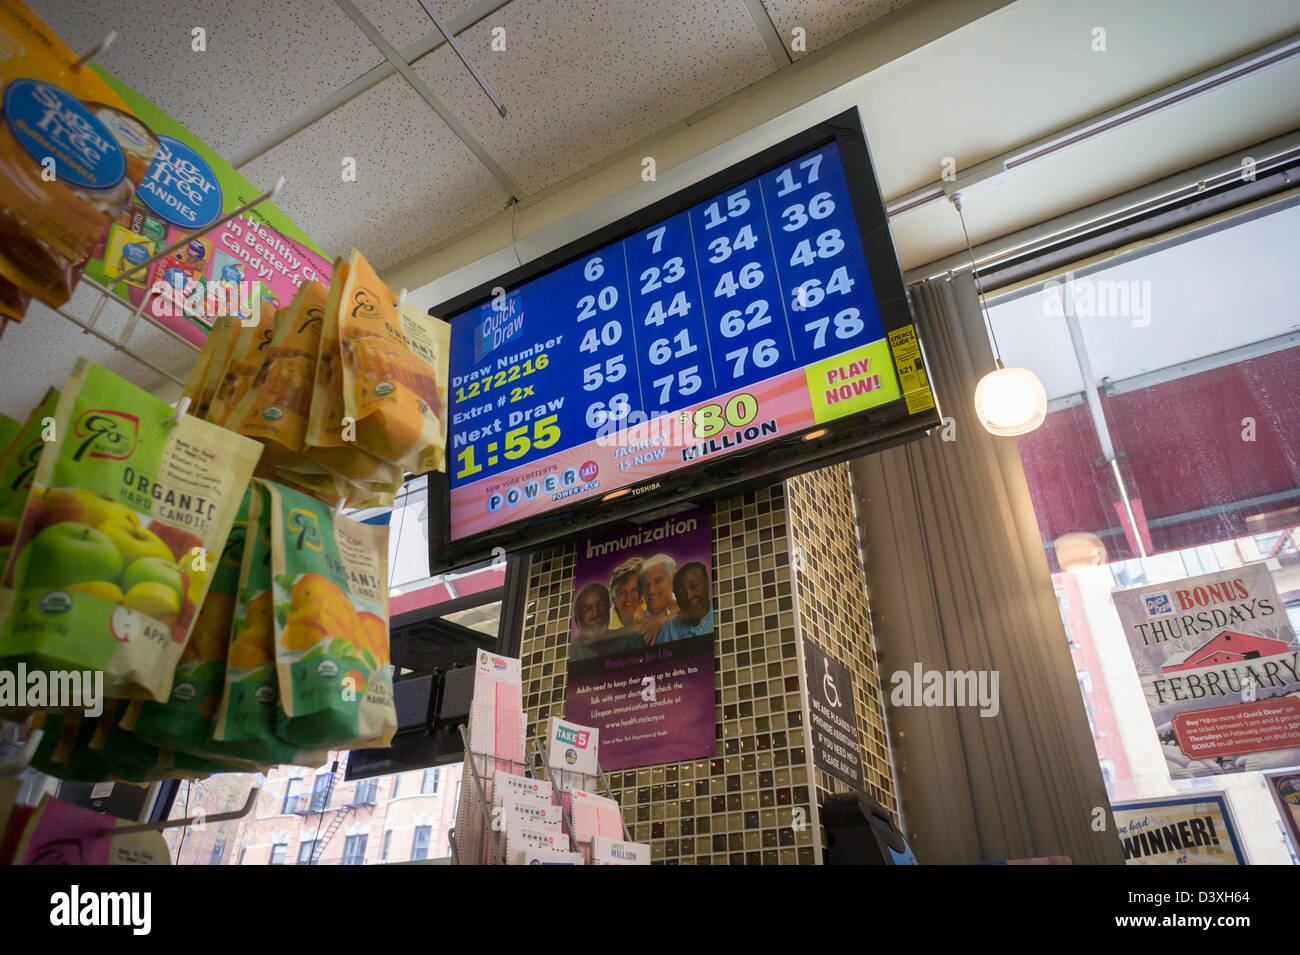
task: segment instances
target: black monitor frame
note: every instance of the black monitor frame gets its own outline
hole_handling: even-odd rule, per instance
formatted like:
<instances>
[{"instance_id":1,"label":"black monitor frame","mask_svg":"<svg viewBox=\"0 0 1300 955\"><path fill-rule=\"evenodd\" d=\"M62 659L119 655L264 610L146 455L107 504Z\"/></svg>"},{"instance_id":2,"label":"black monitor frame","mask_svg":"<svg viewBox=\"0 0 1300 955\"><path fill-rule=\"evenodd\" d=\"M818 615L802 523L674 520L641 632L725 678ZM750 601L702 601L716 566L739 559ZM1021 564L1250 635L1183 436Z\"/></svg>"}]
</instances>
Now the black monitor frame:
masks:
<instances>
[{"instance_id":1,"label":"black monitor frame","mask_svg":"<svg viewBox=\"0 0 1300 955\"><path fill-rule=\"evenodd\" d=\"M431 574L453 569L505 552L518 555L573 539L606 524L640 520L702 499L725 497L914 439L942 422L938 405L910 415L902 396L893 402L804 429L746 450L742 448L716 459L706 459L645 481L611 497L586 499L453 542L450 535L450 480L444 471L429 474L429 554ZM734 164L644 208L428 310L453 322L492 299L494 288L510 290L631 235L832 141L837 143L885 333L918 324L912 314L870 154L857 109L850 109ZM917 339L924 351L925 329L916 327ZM821 430L826 433L810 441L804 435Z\"/></svg>"}]
</instances>

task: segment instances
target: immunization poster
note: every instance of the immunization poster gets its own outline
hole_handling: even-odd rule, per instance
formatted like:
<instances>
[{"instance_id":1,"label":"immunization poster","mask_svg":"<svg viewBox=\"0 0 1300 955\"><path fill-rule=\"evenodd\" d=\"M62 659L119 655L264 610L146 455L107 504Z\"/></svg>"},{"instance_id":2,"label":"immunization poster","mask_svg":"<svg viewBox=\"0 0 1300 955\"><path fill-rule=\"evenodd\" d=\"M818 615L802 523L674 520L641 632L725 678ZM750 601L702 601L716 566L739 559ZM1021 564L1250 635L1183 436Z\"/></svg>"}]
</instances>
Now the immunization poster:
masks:
<instances>
[{"instance_id":1,"label":"immunization poster","mask_svg":"<svg viewBox=\"0 0 1300 955\"><path fill-rule=\"evenodd\" d=\"M635 528L621 527L578 543L566 689L565 719L600 729L600 766L612 770L711 756L716 750L711 506L704 505Z\"/></svg>"},{"instance_id":2,"label":"immunization poster","mask_svg":"<svg viewBox=\"0 0 1300 955\"><path fill-rule=\"evenodd\" d=\"M226 214L263 193L181 124L103 68L93 67L124 100L162 144L132 200L115 221L85 269L85 275L110 287L133 306L138 306L150 289L154 292L144 309L154 321L201 348L217 316L238 314L255 323L258 308L286 306L304 281L330 282L331 262L295 223L268 201L210 231L201 231ZM131 269L188 237L189 241L142 273Z\"/></svg>"},{"instance_id":3,"label":"immunization poster","mask_svg":"<svg viewBox=\"0 0 1300 955\"><path fill-rule=\"evenodd\" d=\"M1111 595L1126 634L1171 777L1180 779L1291 766L1300 763L1300 647L1266 565L1255 564L1167 583L1116 591Z\"/></svg>"},{"instance_id":4,"label":"immunization poster","mask_svg":"<svg viewBox=\"0 0 1300 955\"><path fill-rule=\"evenodd\" d=\"M1245 859L1222 794L1117 804L1111 809L1127 865L1246 865Z\"/></svg>"}]
</instances>

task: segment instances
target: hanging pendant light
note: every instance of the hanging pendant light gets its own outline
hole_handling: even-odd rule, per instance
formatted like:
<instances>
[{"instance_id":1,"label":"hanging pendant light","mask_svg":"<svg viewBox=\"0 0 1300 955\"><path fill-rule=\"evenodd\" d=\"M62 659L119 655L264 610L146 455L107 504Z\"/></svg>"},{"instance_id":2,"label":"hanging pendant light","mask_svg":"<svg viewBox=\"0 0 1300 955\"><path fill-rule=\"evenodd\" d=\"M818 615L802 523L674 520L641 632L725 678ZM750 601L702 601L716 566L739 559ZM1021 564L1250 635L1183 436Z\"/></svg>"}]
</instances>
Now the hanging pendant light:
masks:
<instances>
[{"instance_id":1,"label":"hanging pendant light","mask_svg":"<svg viewBox=\"0 0 1300 955\"><path fill-rule=\"evenodd\" d=\"M994 436L1019 436L1033 431L1044 422L1047 411L1047 396L1042 382L1031 370L1019 367L1004 368L999 359L997 368L983 377L976 386L974 397L975 410L982 426Z\"/></svg>"},{"instance_id":2,"label":"hanging pendant light","mask_svg":"<svg viewBox=\"0 0 1300 955\"><path fill-rule=\"evenodd\" d=\"M1047 398L1044 385L1033 371L1022 367L1007 368L1003 365L998 344L984 300L976 262L962 212L962 194L954 191L949 197L958 213L970 257L978 299L995 356L995 370L985 375L977 384L974 395L974 403L977 416L984 429L996 436L1019 436L1033 431L1046 420Z\"/></svg>"}]
</instances>

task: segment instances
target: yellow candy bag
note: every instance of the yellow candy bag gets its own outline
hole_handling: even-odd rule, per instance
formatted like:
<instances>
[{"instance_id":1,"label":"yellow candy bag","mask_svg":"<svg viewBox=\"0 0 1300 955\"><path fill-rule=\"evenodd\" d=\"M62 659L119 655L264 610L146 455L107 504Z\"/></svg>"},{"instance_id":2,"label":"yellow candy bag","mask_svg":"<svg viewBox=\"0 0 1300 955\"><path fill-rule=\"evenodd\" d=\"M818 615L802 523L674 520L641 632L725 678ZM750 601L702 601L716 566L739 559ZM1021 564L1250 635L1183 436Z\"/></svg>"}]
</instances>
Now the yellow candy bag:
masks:
<instances>
[{"instance_id":1,"label":"yellow candy bag","mask_svg":"<svg viewBox=\"0 0 1300 955\"><path fill-rule=\"evenodd\" d=\"M340 298L339 328L343 365L344 416L355 420L357 447L415 474L445 469L446 401L450 326L405 304L397 306L396 297L357 250L352 251L347 276Z\"/></svg>"}]
</instances>

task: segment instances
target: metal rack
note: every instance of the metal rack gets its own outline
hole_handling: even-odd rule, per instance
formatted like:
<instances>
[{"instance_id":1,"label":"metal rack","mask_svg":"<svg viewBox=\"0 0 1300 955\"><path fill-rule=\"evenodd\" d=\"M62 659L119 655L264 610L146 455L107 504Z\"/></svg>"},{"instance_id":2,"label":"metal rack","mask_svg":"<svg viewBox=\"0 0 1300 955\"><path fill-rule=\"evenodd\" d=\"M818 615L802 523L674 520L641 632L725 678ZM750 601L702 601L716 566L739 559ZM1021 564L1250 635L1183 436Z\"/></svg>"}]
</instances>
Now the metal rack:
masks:
<instances>
[{"instance_id":1,"label":"metal rack","mask_svg":"<svg viewBox=\"0 0 1300 955\"><path fill-rule=\"evenodd\" d=\"M584 848L589 850L590 844L577 842L572 816L572 802L566 807L564 796L566 789L574 788L590 792L596 782L607 798L618 802L599 763L594 775L547 766L541 750L534 740L527 740L524 762L471 751L467 726L461 723L459 730L466 752L465 766L472 784L471 797L475 798L484 823L484 838L489 848L486 865L502 865L507 863L505 837L493 823L493 806L488 797L483 774L478 771L477 760L483 760L485 772L487 760L495 761L499 769L548 782L561 808L564 832L568 836L570 851L582 853ZM448 833L453 865L472 865L476 862L462 858L462 848L454 827ZM620 823L624 841L631 841L620 805Z\"/></svg>"},{"instance_id":2,"label":"metal rack","mask_svg":"<svg viewBox=\"0 0 1300 955\"><path fill-rule=\"evenodd\" d=\"M113 292L112 287L82 276L81 282L98 291L99 296L87 320L83 320L62 307L52 307L53 311L82 329L83 333L92 335L157 373L183 386L183 381L131 349L128 344L129 338L140 320L144 320L197 352L200 347L159 322L146 312L146 307L156 294L157 285L146 288L140 302L133 310L122 330L115 338L96 327L106 302L112 301L124 308L131 307ZM127 281L141 274L147 275L152 265L187 245L193 238L206 234L277 196L285 184L285 177L280 177L274 186L254 199L223 215L206 227L184 235L181 239L140 263L112 277L112 286Z\"/></svg>"}]
</instances>

